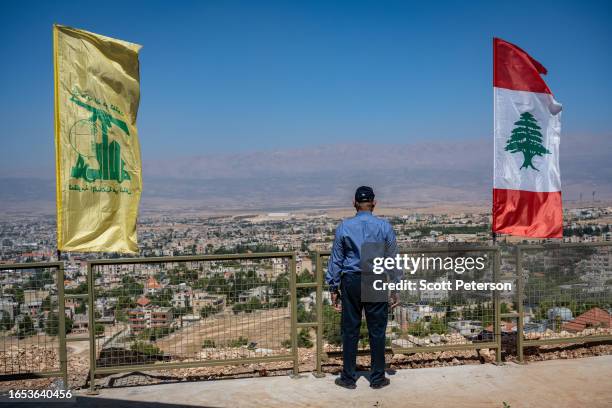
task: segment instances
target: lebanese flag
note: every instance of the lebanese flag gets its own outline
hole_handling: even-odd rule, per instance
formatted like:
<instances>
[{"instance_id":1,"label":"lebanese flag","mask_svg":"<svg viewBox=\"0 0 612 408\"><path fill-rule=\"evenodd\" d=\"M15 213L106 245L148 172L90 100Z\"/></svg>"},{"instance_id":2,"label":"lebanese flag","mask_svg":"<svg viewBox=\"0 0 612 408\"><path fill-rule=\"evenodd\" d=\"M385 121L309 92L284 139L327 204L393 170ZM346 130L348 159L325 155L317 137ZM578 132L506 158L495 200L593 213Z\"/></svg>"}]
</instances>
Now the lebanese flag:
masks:
<instances>
[{"instance_id":1,"label":"lebanese flag","mask_svg":"<svg viewBox=\"0 0 612 408\"><path fill-rule=\"evenodd\" d=\"M563 218L559 164L560 120L562 107L554 98L551 91L540 75L548 73L544 67L519 47L496 37L493 44L494 56L494 156L493 217L492 232L538 238L561 238L563 233Z\"/></svg>"}]
</instances>

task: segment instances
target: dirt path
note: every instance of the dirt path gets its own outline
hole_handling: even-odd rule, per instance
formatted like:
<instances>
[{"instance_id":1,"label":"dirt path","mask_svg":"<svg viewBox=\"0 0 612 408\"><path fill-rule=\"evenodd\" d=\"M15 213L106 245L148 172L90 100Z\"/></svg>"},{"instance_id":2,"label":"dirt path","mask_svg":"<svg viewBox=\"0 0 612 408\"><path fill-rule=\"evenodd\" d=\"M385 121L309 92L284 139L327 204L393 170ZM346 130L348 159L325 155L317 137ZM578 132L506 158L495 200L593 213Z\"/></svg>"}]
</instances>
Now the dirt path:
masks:
<instances>
[{"instance_id":1,"label":"dirt path","mask_svg":"<svg viewBox=\"0 0 612 408\"><path fill-rule=\"evenodd\" d=\"M230 310L197 322L192 323L155 343L165 353L170 355L190 357L201 350L205 339L212 340L217 347L223 347L230 341L239 339L240 337L247 338L249 342L256 342L258 348L275 349L280 348L283 341L290 338L290 312L289 308L261 310L250 313L242 313L235 315Z\"/></svg>"}]
</instances>

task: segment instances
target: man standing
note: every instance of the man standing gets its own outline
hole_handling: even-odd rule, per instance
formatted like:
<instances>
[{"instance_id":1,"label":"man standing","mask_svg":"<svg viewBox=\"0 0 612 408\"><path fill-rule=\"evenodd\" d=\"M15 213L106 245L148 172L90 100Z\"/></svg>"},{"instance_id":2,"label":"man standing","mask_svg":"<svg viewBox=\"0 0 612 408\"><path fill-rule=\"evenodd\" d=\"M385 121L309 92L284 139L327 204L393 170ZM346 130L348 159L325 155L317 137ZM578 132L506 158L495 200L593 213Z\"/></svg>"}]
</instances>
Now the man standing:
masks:
<instances>
[{"instance_id":1,"label":"man standing","mask_svg":"<svg viewBox=\"0 0 612 408\"><path fill-rule=\"evenodd\" d=\"M364 244L368 247L380 248L380 256L395 257L397 250L396 238L393 229L387 221L372 215L376 202L372 187L362 186L356 190L353 204L357 212L355 216L341 222L337 227L326 278L327 283L330 287L332 303L337 311L341 311L341 325L343 349L343 371L335 383L340 386L350 389L356 388L356 359L363 309L365 313L371 350L371 367L370 386L377 389L389 385L390 381L385 376L385 335L388 317L389 303L385 301L367 302L362 300L362 278L364 254ZM392 308L398 304L397 293L392 293ZM368 258L372 256L372 250L369 250Z\"/></svg>"}]
</instances>

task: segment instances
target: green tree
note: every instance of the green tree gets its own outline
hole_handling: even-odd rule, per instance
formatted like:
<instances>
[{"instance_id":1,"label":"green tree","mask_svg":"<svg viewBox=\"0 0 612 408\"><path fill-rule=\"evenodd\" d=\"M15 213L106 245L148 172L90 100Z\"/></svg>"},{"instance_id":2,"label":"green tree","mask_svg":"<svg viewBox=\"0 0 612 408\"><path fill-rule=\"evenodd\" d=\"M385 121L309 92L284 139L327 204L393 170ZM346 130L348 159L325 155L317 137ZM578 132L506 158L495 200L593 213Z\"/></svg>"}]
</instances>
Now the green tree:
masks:
<instances>
[{"instance_id":1,"label":"green tree","mask_svg":"<svg viewBox=\"0 0 612 408\"><path fill-rule=\"evenodd\" d=\"M33 334L35 333L34 325L33 321L29 315L25 315L18 323L17 332L19 338L23 338Z\"/></svg>"},{"instance_id":2,"label":"green tree","mask_svg":"<svg viewBox=\"0 0 612 408\"><path fill-rule=\"evenodd\" d=\"M239 336L239 338L237 339L230 340L228 343L228 347L239 347L247 345L249 342L248 338L247 337Z\"/></svg>"},{"instance_id":3,"label":"green tree","mask_svg":"<svg viewBox=\"0 0 612 408\"><path fill-rule=\"evenodd\" d=\"M204 339L202 343L202 348L215 348L216 346L215 341L212 339Z\"/></svg>"},{"instance_id":4,"label":"green tree","mask_svg":"<svg viewBox=\"0 0 612 408\"><path fill-rule=\"evenodd\" d=\"M510 310L507 303L503 302L502 302L500 306L500 311L502 314L509 313L510 311Z\"/></svg>"},{"instance_id":5,"label":"green tree","mask_svg":"<svg viewBox=\"0 0 612 408\"><path fill-rule=\"evenodd\" d=\"M367 326L367 323L364 321L362 321L360 327L359 338L359 342L362 347L365 347L369 345L369 334Z\"/></svg>"},{"instance_id":6,"label":"green tree","mask_svg":"<svg viewBox=\"0 0 612 408\"><path fill-rule=\"evenodd\" d=\"M75 314L84 314L86 311L86 307L85 302L79 302L77 306L75 308Z\"/></svg>"},{"instance_id":7,"label":"green tree","mask_svg":"<svg viewBox=\"0 0 612 408\"><path fill-rule=\"evenodd\" d=\"M307 268L303 268L305 269L298 275L297 274L296 281L298 283L306 283L313 282L314 278L314 277ZM313 291L313 288L298 288L296 289L298 298L305 297L309 295L309 293Z\"/></svg>"},{"instance_id":8,"label":"green tree","mask_svg":"<svg viewBox=\"0 0 612 408\"><path fill-rule=\"evenodd\" d=\"M24 292L23 288L19 287L15 287L17 288L10 288L5 291L6 295L7 294L13 295L16 302L19 303L23 303L24 301Z\"/></svg>"},{"instance_id":9,"label":"green tree","mask_svg":"<svg viewBox=\"0 0 612 408\"><path fill-rule=\"evenodd\" d=\"M250 313L256 310L262 309L264 307L258 297L251 297L248 302L244 303L237 303L232 306L232 311L236 314L240 312Z\"/></svg>"},{"instance_id":10,"label":"green tree","mask_svg":"<svg viewBox=\"0 0 612 408\"><path fill-rule=\"evenodd\" d=\"M338 345L342 344L340 321L340 314L334 310L332 306L328 305L324 305L323 310L323 322L329 322L328 324L324 324L323 329L323 337L327 340L329 344Z\"/></svg>"},{"instance_id":11,"label":"green tree","mask_svg":"<svg viewBox=\"0 0 612 408\"><path fill-rule=\"evenodd\" d=\"M532 160L536 156L541 156L552 153L544 147L542 134L540 132L540 128L534 116L529 112L525 112L520 115L520 119L514 123L516 127L512 130L511 135L506 144L505 150L514 153L523 153L523 163L521 167L526 169L530 167L535 170L539 171L533 164Z\"/></svg>"},{"instance_id":12,"label":"green tree","mask_svg":"<svg viewBox=\"0 0 612 408\"><path fill-rule=\"evenodd\" d=\"M425 324L422 320L417 320L409 325L407 333L411 335L417 337L427 336L429 333L429 331Z\"/></svg>"},{"instance_id":13,"label":"green tree","mask_svg":"<svg viewBox=\"0 0 612 408\"><path fill-rule=\"evenodd\" d=\"M430 332L432 333L436 333L442 335L442 334L446 334L448 330L445 322L444 319L441 319L436 316L434 316L431 321L430 324Z\"/></svg>"},{"instance_id":14,"label":"green tree","mask_svg":"<svg viewBox=\"0 0 612 408\"><path fill-rule=\"evenodd\" d=\"M43 300L41 305L41 309L44 311L50 311L52 306L51 303L51 298L52 297L48 296L44 299Z\"/></svg>"},{"instance_id":15,"label":"green tree","mask_svg":"<svg viewBox=\"0 0 612 408\"><path fill-rule=\"evenodd\" d=\"M57 336L59 332L59 316L56 312L49 313L49 314L45 323L45 333L50 336ZM65 333L70 333L73 327L73 323L72 319L71 319L66 316L65 319Z\"/></svg>"},{"instance_id":16,"label":"green tree","mask_svg":"<svg viewBox=\"0 0 612 408\"><path fill-rule=\"evenodd\" d=\"M313 341L312 343L310 332L306 329L302 328L299 333L298 336L298 347L309 348L313 347Z\"/></svg>"},{"instance_id":17,"label":"green tree","mask_svg":"<svg viewBox=\"0 0 612 408\"><path fill-rule=\"evenodd\" d=\"M304 305L305 304L299 303L298 306L297 310L298 322L302 323L303 322L310 322L316 320L316 314L314 309L307 311Z\"/></svg>"},{"instance_id":18,"label":"green tree","mask_svg":"<svg viewBox=\"0 0 612 408\"><path fill-rule=\"evenodd\" d=\"M105 329L104 325L100 323L96 323L95 326L95 334L96 336L100 336L104 334L105 330Z\"/></svg>"},{"instance_id":19,"label":"green tree","mask_svg":"<svg viewBox=\"0 0 612 408\"><path fill-rule=\"evenodd\" d=\"M298 344L297 344L299 348L309 348L313 347L313 343L309 331L306 329L302 328L298 333ZM291 348L291 341L292 340L288 339L282 342L282 346L286 348Z\"/></svg>"},{"instance_id":20,"label":"green tree","mask_svg":"<svg viewBox=\"0 0 612 408\"><path fill-rule=\"evenodd\" d=\"M2 315L2 317L0 320L0 330L4 331L8 331L9 330L13 327L14 323L11 318L10 314L4 311L1 311Z\"/></svg>"},{"instance_id":21,"label":"green tree","mask_svg":"<svg viewBox=\"0 0 612 408\"><path fill-rule=\"evenodd\" d=\"M139 283L134 277L130 276L124 276L122 279L122 287L117 289L120 289L120 293L125 294L129 294L133 295L142 293L143 291L144 285Z\"/></svg>"},{"instance_id":22,"label":"green tree","mask_svg":"<svg viewBox=\"0 0 612 408\"><path fill-rule=\"evenodd\" d=\"M115 308L115 320L119 322L128 322L129 318L128 317L128 313L127 311L123 309Z\"/></svg>"},{"instance_id":23,"label":"green tree","mask_svg":"<svg viewBox=\"0 0 612 408\"><path fill-rule=\"evenodd\" d=\"M170 334L174 331L174 328L168 327L160 327L158 328L150 328L144 329L140 334L139 332L138 338L149 341L155 341L166 336Z\"/></svg>"},{"instance_id":24,"label":"green tree","mask_svg":"<svg viewBox=\"0 0 612 408\"><path fill-rule=\"evenodd\" d=\"M88 293L88 287L87 283L80 283L76 288L70 289L66 289L65 292L67 294L84 294Z\"/></svg>"},{"instance_id":25,"label":"green tree","mask_svg":"<svg viewBox=\"0 0 612 408\"><path fill-rule=\"evenodd\" d=\"M212 306L205 306L200 309L200 314L201 318L206 318L214 314L214 313L218 312L218 309L216 307Z\"/></svg>"},{"instance_id":26,"label":"green tree","mask_svg":"<svg viewBox=\"0 0 612 408\"><path fill-rule=\"evenodd\" d=\"M138 341L133 343L130 347L132 351L140 352L150 356L153 355L163 355L163 354L159 348L152 344L146 342Z\"/></svg>"}]
</instances>

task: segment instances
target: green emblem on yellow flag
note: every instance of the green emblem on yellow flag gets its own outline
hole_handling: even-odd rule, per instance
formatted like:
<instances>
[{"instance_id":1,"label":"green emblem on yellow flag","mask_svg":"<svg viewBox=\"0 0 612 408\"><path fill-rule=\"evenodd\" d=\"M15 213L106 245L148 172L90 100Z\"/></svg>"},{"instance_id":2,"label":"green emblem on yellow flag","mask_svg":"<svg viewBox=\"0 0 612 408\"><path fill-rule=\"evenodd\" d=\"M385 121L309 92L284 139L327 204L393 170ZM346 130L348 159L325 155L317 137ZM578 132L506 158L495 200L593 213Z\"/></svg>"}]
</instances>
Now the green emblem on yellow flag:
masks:
<instances>
[{"instance_id":1,"label":"green emblem on yellow flag","mask_svg":"<svg viewBox=\"0 0 612 408\"><path fill-rule=\"evenodd\" d=\"M108 129L111 125L115 125L129 135L129 131L125 122L117 119L103 111L85 103L80 101L77 97L73 96L70 100L78 105L83 107L93 113L89 119L77 121L73 127L70 136L71 144L79 154L76 165L73 168L71 174L73 178L81 178L87 181L104 180L114 180L120 183L124 180L130 180L129 173L124 170L125 161L121 159L121 148L119 142L114 140L109 143L108 134ZM92 149L95 153L95 158L98 164L98 169L90 168L86 161L88 151L80 151L79 147L83 138L92 140ZM81 127L84 129L84 133L78 132ZM101 139L98 144L99 137Z\"/></svg>"},{"instance_id":2,"label":"green emblem on yellow flag","mask_svg":"<svg viewBox=\"0 0 612 408\"><path fill-rule=\"evenodd\" d=\"M54 31L55 105L55 120L57 195L58 249L68 251L111 252L137 252L136 223L142 183L140 153L136 123L140 92L138 53L141 47L135 44L68 27L56 25Z\"/></svg>"}]
</instances>

